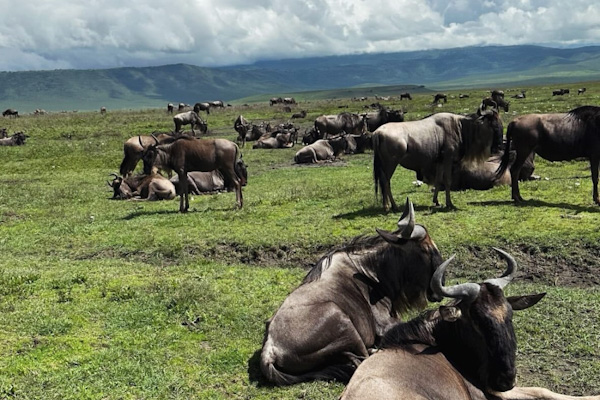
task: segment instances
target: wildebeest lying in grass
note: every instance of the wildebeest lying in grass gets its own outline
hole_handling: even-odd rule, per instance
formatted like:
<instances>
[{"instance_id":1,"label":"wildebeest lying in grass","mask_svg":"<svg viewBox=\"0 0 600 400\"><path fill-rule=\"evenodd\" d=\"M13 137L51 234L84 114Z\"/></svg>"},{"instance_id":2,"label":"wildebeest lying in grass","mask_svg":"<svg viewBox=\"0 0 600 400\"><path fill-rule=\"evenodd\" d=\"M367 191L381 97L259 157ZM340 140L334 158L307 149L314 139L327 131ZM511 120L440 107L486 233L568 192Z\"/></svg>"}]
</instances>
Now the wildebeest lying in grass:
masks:
<instances>
[{"instance_id":1,"label":"wildebeest lying in grass","mask_svg":"<svg viewBox=\"0 0 600 400\"><path fill-rule=\"evenodd\" d=\"M124 177L131 175L142 156L143 151L149 146L157 142L161 144L170 142L176 139L177 136L173 133L153 133L150 135L145 135L130 137L124 144L123 150L124 152L124 157L120 166L120 175Z\"/></svg>"},{"instance_id":2,"label":"wildebeest lying in grass","mask_svg":"<svg viewBox=\"0 0 600 400\"><path fill-rule=\"evenodd\" d=\"M113 199L128 199L137 198L143 200L153 201L160 200L172 200L176 197L175 186L168 179L157 173L153 173L149 175L141 174L124 178L112 173L114 177L113 182L107 182L109 186L113 189Z\"/></svg>"},{"instance_id":3,"label":"wildebeest lying in grass","mask_svg":"<svg viewBox=\"0 0 600 400\"><path fill-rule=\"evenodd\" d=\"M359 366L341 397L342 400L397 399L431 399L466 400L513 399L552 399L556 400L579 399L599 399L600 397L574 397L557 394L543 388L529 387L516 387L516 352L517 344L512 319L513 311L526 309L536 304L546 293L524 296L505 297L503 289L513 278L516 266L515 260L505 252L497 250L507 261L508 267L503 277L479 283L466 283L448 287L443 286L442 275L452 257L437 269L430 284L434 292L441 296L456 299L452 303L426 312L406 323L400 323L388 330L382 341L382 349L370 357Z\"/></svg>"},{"instance_id":4,"label":"wildebeest lying in grass","mask_svg":"<svg viewBox=\"0 0 600 400\"><path fill-rule=\"evenodd\" d=\"M17 146L24 145L25 141L28 136L26 135L22 132L17 132L12 135L8 137L0 138L0 146Z\"/></svg>"},{"instance_id":5,"label":"wildebeest lying in grass","mask_svg":"<svg viewBox=\"0 0 600 400\"><path fill-rule=\"evenodd\" d=\"M236 201L239 208L243 207L242 188L244 180L239 169L237 161L240 156L239 147L235 143L225 139L198 139L185 136L181 136L170 143L160 144L157 139L154 144L147 147L143 152L142 157L144 164L144 173L149 174L155 168L165 168L177 173L182 188L180 196L180 212L187 212L189 208L189 202L187 178L187 173L191 171L208 171L219 170L226 181L226 186L234 186L236 194Z\"/></svg>"},{"instance_id":6,"label":"wildebeest lying in grass","mask_svg":"<svg viewBox=\"0 0 600 400\"><path fill-rule=\"evenodd\" d=\"M517 203L523 201L519 188L518 179L520 171L526 159L534 152L546 160L555 161L572 160L576 158L586 158L590 160L591 175L593 186L593 202L600 205L600 200L598 190L598 179L600 160L600 107L594 106L582 106L565 113L537 114L531 114L520 116L508 124L506 148L515 150L516 154L514 163L510 167L512 183L512 199ZM498 170L498 174L502 174L509 167L510 157L506 151Z\"/></svg>"},{"instance_id":7,"label":"wildebeest lying in grass","mask_svg":"<svg viewBox=\"0 0 600 400\"><path fill-rule=\"evenodd\" d=\"M297 139L297 127L294 130L276 131L270 133L266 135L261 136L256 142L253 146L253 148L273 149L280 148L288 148L293 147Z\"/></svg>"},{"instance_id":8,"label":"wildebeest lying in grass","mask_svg":"<svg viewBox=\"0 0 600 400\"><path fill-rule=\"evenodd\" d=\"M361 361L369 356L369 352L388 328L398 321L398 314L406 311L425 307L428 300L437 302L441 299L432 293L429 284L435 270L442 262L441 254L423 226L415 223L413 206L407 198L406 210L398 222L398 230L391 232L377 229L378 235L371 237L357 237L348 245L334 250L322 258L303 280L302 284L289 295L267 324L260 361L261 371L268 380L278 385L290 384L317 379L333 379L347 381Z\"/></svg>"},{"instance_id":9,"label":"wildebeest lying in grass","mask_svg":"<svg viewBox=\"0 0 600 400\"><path fill-rule=\"evenodd\" d=\"M194 126L198 128L201 134L207 134L207 124L198 114L198 113L192 110L192 111L185 112L177 114L173 117L173 119L175 126L175 132L181 132L181 127L184 125L191 125L191 129L193 134L195 135Z\"/></svg>"},{"instance_id":10,"label":"wildebeest lying in grass","mask_svg":"<svg viewBox=\"0 0 600 400\"><path fill-rule=\"evenodd\" d=\"M424 171L435 171L433 203L438 206L438 191L444 186L446 195L446 207L454 208L450 195L453 163L458 162L465 164L484 162L489 156L494 139L501 130L501 121L497 112L490 110L480 112L480 116L466 116L448 113L438 113L421 120L398 123L389 123L382 126L373 133L374 165L373 170L376 194L380 188L384 210L397 208L391 192L390 181L393 174L399 164L406 168L420 173Z\"/></svg>"},{"instance_id":11,"label":"wildebeest lying in grass","mask_svg":"<svg viewBox=\"0 0 600 400\"><path fill-rule=\"evenodd\" d=\"M189 193L198 195L203 194L218 192L226 190L233 190L235 187L226 187L224 177L218 170L208 172L198 171L187 172L188 180ZM242 177L242 186L245 186L247 182L247 167L241 158L237 162L237 169ZM176 192L179 196L181 193L181 187L179 184L179 176L175 175L170 180L175 186Z\"/></svg>"},{"instance_id":12,"label":"wildebeest lying in grass","mask_svg":"<svg viewBox=\"0 0 600 400\"><path fill-rule=\"evenodd\" d=\"M346 152L348 148L354 140L351 135L339 135L341 136L332 137L328 139L321 139L300 149L296 154L294 158L294 163L314 163L333 160Z\"/></svg>"}]
</instances>

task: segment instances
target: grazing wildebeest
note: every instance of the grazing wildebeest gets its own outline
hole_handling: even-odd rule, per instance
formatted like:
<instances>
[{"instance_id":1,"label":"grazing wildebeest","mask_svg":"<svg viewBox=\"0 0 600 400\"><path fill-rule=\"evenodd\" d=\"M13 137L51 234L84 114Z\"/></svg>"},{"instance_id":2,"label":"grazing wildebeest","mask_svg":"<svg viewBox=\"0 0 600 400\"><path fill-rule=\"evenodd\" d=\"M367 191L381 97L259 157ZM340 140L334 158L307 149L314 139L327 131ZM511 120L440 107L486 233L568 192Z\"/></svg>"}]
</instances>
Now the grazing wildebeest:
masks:
<instances>
[{"instance_id":1,"label":"grazing wildebeest","mask_svg":"<svg viewBox=\"0 0 600 400\"><path fill-rule=\"evenodd\" d=\"M434 98L433 103L436 104L440 102L440 100L443 100L444 103L447 103L447 95L442 93L438 93L434 95L433 94Z\"/></svg>"},{"instance_id":2,"label":"grazing wildebeest","mask_svg":"<svg viewBox=\"0 0 600 400\"><path fill-rule=\"evenodd\" d=\"M406 99L411 100L412 100L411 94L409 92L405 92L400 94L400 100Z\"/></svg>"},{"instance_id":3,"label":"grazing wildebeest","mask_svg":"<svg viewBox=\"0 0 600 400\"><path fill-rule=\"evenodd\" d=\"M302 109L299 113L295 113L290 117L293 119L298 119L305 118L307 115L307 111L303 110Z\"/></svg>"},{"instance_id":4,"label":"grazing wildebeest","mask_svg":"<svg viewBox=\"0 0 600 400\"><path fill-rule=\"evenodd\" d=\"M237 161L241 157L238 145L226 139L199 139L185 136L181 136L170 143L164 144L159 144L158 140L143 151L144 172L148 174L155 168L166 168L177 173L182 189L180 196L180 212L187 212L189 208L187 173L191 171L208 171L219 170L226 181L226 186L233 186L236 193L236 203L239 208L243 207L242 188L244 180L239 169Z\"/></svg>"},{"instance_id":5,"label":"grazing wildebeest","mask_svg":"<svg viewBox=\"0 0 600 400\"><path fill-rule=\"evenodd\" d=\"M172 103L168 103L167 106L167 113L169 114L173 114L174 110L174 105Z\"/></svg>"},{"instance_id":6,"label":"grazing wildebeest","mask_svg":"<svg viewBox=\"0 0 600 400\"><path fill-rule=\"evenodd\" d=\"M337 158L348 150L350 140L355 140L349 135L339 135L341 136L331 137L327 139L320 139L304 147L297 152L294 158L295 163L314 163L333 160Z\"/></svg>"},{"instance_id":7,"label":"grazing wildebeest","mask_svg":"<svg viewBox=\"0 0 600 400\"><path fill-rule=\"evenodd\" d=\"M17 146L24 145L25 141L28 136L26 135L22 132L17 132L12 135L8 137L0 138L0 146Z\"/></svg>"},{"instance_id":8,"label":"grazing wildebeest","mask_svg":"<svg viewBox=\"0 0 600 400\"><path fill-rule=\"evenodd\" d=\"M179 103L178 106L178 110L179 112L183 112L186 108L187 106L188 108L188 105L184 103Z\"/></svg>"},{"instance_id":9,"label":"grazing wildebeest","mask_svg":"<svg viewBox=\"0 0 600 400\"><path fill-rule=\"evenodd\" d=\"M578 95L585 93L587 89L585 88L579 88L578 91Z\"/></svg>"},{"instance_id":10,"label":"grazing wildebeest","mask_svg":"<svg viewBox=\"0 0 600 400\"><path fill-rule=\"evenodd\" d=\"M154 133L151 135L135 136L130 138L125 142L123 147L124 157L119 169L121 176L126 178L131 175L142 156L143 151L149 146L153 144L157 141L161 144L175 140L176 136L170 133L160 133L156 135Z\"/></svg>"},{"instance_id":11,"label":"grazing wildebeest","mask_svg":"<svg viewBox=\"0 0 600 400\"><path fill-rule=\"evenodd\" d=\"M320 137L326 139L328 135L334 135L343 133L352 134L362 134L367 130L366 123L366 117L357 114L346 112L336 115L322 115L316 118L314 125L315 129Z\"/></svg>"},{"instance_id":12,"label":"grazing wildebeest","mask_svg":"<svg viewBox=\"0 0 600 400\"><path fill-rule=\"evenodd\" d=\"M100 113L102 114L106 114L107 108L106 110L106 106L105 108L104 106L100 108Z\"/></svg>"},{"instance_id":13,"label":"grazing wildebeest","mask_svg":"<svg viewBox=\"0 0 600 400\"><path fill-rule=\"evenodd\" d=\"M219 100L215 101L213 101L209 102L210 106L212 107L223 108L224 106L224 105L223 101Z\"/></svg>"},{"instance_id":14,"label":"grazing wildebeest","mask_svg":"<svg viewBox=\"0 0 600 400\"><path fill-rule=\"evenodd\" d=\"M37 116L38 115L43 115L47 114L47 111L43 109L35 109L33 113L33 114Z\"/></svg>"},{"instance_id":15,"label":"grazing wildebeest","mask_svg":"<svg viewBox=\"0 0 600 400\"><path fill-rule=\"evenodd\" d=\"M421 120L398 123L389 123L382 126L374 132L373 136L375 192L380 188L384 210L397 209L391 192L390 180L398 164L417 172L436 170L433 203L438 206L438 193L444 185L446 196L446 207L454 208L450 195L453 163L459 161L464 164L473 163L481 163L489 157L491 148L495 138L502 131L500 118L496 110L481 111L479 116L466 116L448 113L438 113Z\"/></svg>"},{"instance_id":16,"label":"grazing wildebeest","mask_svg":"<svg viewBox=\"0 0 600 400\"><path fill-rule=\"evenodd\" d=\"M582 106L565 113L537 114L529 114L518 117L508 124L506 149L514 149L516 153L515 160L510 168L512 183L512 198L516 203L524 201L519 191L518 177L524 161L534 152L543 158L550 161L559 161L572 160L576 158L586 158L590 160L591 175L593 186L593 202L600 205L600 200L598 192L598 179L600 159L600 107L594 106ZM506 152L498 171L502 174L509 166L509 156Z\"/></svg>"},{"instance_id":17,"label":"grazing wildebeest","mask_svg":"<svg viewBox=\"0 0 600 400\"><path fill-rule=\"evenodd\" d=\"M383 337L381 349L362 363L355 372L341 397L342 400L399 399L439 399L458 400L515 399L545 399L564 400L576 398L555 393L543 388L527 387L516 387L516 359L517 341L512 320L513 312L534 306L544 297L545 293L522 296L505 297L503 289L512 281L517 264L513 257L501 250L496 249L509 265L502 277L487 280L482 283L466 283L445 287L442 280L444 271L454 256L442 264L435 272L431 282L432 291L439 296L455 299L451 303L425 312L407 323L400 323L390 328ZM583 399L597 399L600 397L583 397Z\"/></svg>"},{"instance_id":18,"label":"grazing wildebeest","mask_svg":"<svg viewBox=\"0 0 600 400\"><path fill-rule=\"evenodd\" d=\"M373 132L382 125L389 122L404 122L404 113L400 110L390 110L384 107L377 111L364 114L367 124L367 129L369 132Z\"/></svg>"},{"instance_id":19,"label":"grazing wildebeest","mask_svg":"<svg viewBox=\"0 0 600 400\"><path fill-rule=\"evenodd\" d=\"M18 117L18 111L14 109L9 109L11 108L7 109L2 113L3 117L9 116L10 117Z\"/></svg>"},{"instance_id":20,"label":"grazing wildebeest","mask_svg":"<svg viewBox=\"0 0 600 400\"><path fill-rule=\"evenodd\" d=\"M204 111L208 114L210 114L210 110L211 104L207 102L199 102L194 104L193 111L195 111L197 113L201 112L199 111Z\"/></svg>"},{"instance_id":21,"label":"grazing wildebeest","mask_svg":"<svg viewBox=\"0 0 600 400\"><path fill-rule=\"evenodd\" d=\"M565 94L569 94L570 92L570 90L568 89L560 89L556 90L553 90L552 95L553 96L561 95L559 96L561 96Z\"/></svg>"},{"instance_id":22,"label":"grazing wildebeest","mask_svg":"<svg viewBox=\"0 0 600 400\"><path fill-rule=\"evenodd\" d=\"M459 99L467 98L471 97L467 94L459 94Z\"/></svg>"},{"instance_id":23,"label":"grazing wildebeest","mask_svg":"<svg viewBox=\"0 0 600 400\"><path fill-rule=\"evenodd\" d=\"M168 179L157 173L152 173L148 175L141 174L124 178L112 173L114 177L112 183L107 181L108 185L113 189L113 199L130 199L137 198L141 200L155 201L160 200L171 200L175 198L176 193L174 184Z\"/></svg>"},{"instance_id":24,"label":"grazing wildebeest","mask_svg":"<svg viewBox=\"0 0 600 400\"><path fill-rule=\"evenodd\" d=\"M283 99L283 103L286 104L296 104L296 100L292 97L286 97L284 98Z\"/></svg>"},{"instance_id":25,"label":"grazing wildebeest","mask_svg":"<svg viewBox=\"0 0 600 400\"><path fill-rule=\"evenodd\" d=\"M261 370L269 381L279 385L291 384L316 379L333 379L347 381L360 362L369 356L369 352L388 328L398 321L398 315L410 309L420 309L426 306L427 300L436 301L442 299L432 294L429 284L436 268L442 263L441 255L424 226L415 223L412 203L407 200L407 207L398 222L398 229L393 232L377 229L378 236L355 238L349 245L335 249L321 259L306 276L301 285L291 293L267 323L260 361Z\"/></svg>"},{"instance_id":26,"label":"grazing wildebeest","mask_svg":"<svg viewBox=\"0 0 600 400\"><path fill-rule=\"evenodd\" d=\"M238 133L237 142L241 143L241 147L245 147L246 138L248 131L252 128L252 124L248 121L240 114L234 122L234 130Z\"/></svg>"},{"instance_id":27,"label":"grazing wildebeest","mask_svg":"<svg viewBox=\"0 0 600 400\"><path fill-rule=\"evenodd\" d=\"M198 113L192 110L187 112L176 114L173 119L175 126L175 132L181 132L181 126L190 124L193 135L195 135L194 129L194 125L199 129L201 134L207 134L207 125L205 121L198 115Z\"/></svg>"}]
</instances>

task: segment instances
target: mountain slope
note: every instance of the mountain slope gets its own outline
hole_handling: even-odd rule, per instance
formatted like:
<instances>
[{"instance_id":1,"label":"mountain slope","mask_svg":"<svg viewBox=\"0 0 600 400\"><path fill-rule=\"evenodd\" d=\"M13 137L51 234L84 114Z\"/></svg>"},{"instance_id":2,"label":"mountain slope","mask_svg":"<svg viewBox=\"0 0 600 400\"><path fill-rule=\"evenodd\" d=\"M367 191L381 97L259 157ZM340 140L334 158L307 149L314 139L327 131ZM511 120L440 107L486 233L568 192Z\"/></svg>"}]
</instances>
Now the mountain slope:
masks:
<instances>
[{"instance_id":1,"label":"mountain slope","mask_svg":"<svg viewBox=\"0 0 600 400\"><path fill-rule=\"evenodd\" d=\"M206 68L182 64L140 68L120 68L101 70L68 70L13 72L0 72L0 108L13 107L25 112L38 108L50 110L97 109L101 106L112 108L129 108L162 107L168 102L192 102L219 99L227 101L261 95L357 87L399 85L424 85L434 88L452 88L524 83L585 81L600 79L600 47L587 47L571 49L559 49L534 46L491 46L381 54L366 54L298 59L263 61L250 65L215 68Z\"/></svg>"}]
</instances>

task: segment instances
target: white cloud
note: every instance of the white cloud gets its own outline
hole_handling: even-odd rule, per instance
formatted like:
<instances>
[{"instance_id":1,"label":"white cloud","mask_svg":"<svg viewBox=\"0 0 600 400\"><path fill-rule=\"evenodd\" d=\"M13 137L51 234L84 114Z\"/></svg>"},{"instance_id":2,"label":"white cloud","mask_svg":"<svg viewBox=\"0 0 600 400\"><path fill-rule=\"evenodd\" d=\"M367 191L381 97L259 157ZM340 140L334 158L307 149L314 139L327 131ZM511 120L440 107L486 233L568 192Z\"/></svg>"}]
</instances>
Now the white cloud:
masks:
<instances>
[{"instance_id":1,"label":"white cloud","mask_svg":"<svg viewBox=\"0 0 600 400\"><path fill-rule=\"evenodd\" d=\"M101 0L82 2L71 0L32 0L15 4L14 0L0 0L0 9L11 11L0 13L0 70L50 69L55 68L101 68L121 66L141 66L183 62L211 66L251 63L257 60L366 52L389 52L495 44L506 45L515 44L580 45L600 43L600 30L596 27L600 16L600 5L590 0L571 0L567 8L563 0L296 0L180 0L174 3L160 0L131 0L127 1Z\"/></svg>"}]
</instances>

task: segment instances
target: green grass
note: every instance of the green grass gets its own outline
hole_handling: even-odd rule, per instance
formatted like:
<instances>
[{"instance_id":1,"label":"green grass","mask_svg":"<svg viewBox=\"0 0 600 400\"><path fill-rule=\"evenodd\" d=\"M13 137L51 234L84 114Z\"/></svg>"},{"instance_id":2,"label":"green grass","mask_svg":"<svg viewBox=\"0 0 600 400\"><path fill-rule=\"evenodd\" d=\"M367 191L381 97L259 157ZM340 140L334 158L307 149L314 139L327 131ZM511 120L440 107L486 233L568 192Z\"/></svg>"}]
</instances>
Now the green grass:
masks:
<instances>
[{"instance_id":1,"label":"green grass","mask_svg":"<svg viewBox=\"0 0 600 400\"><path fill-rule=\"evenodd\" d=\"M244 190L244 209L235 209L235 193L193 197L189 214L179 215L177 201L148 203L109 200L108 174L118 170L124 140L134 135L172 129L172 120L162 109L135 111L109 111L105 117L95 113L63 113L0 120L9 131L24 130L30 137L24 147L0 149L4 165L0 177L0 352L0 398L41 399L170 398L337 399L343 388L342 384L314 382L281 389L261 385L256 358L262 343L264 324L312 265L329 249L361 234L375 234L374 228L393 229L399 215L383 212L373 190L371 153L345 156L343 161L319 167L293 166L292 161L296 149L253 150L250 142L242 152L249 169L249 184ZM457 212L432 207L430 188L413 186L414 173L399 168L391 181L394 196L400 204L408 195L416 206L417 222L424 224L445 257L458 252L458 259L450 268L450 281L479 280L501 272L502 265L490 246L501 247L513 253L520 265L519 280L508 288L509 295L547 290L549 294L538 306L514 315L519 343L519 384L538 385L571 394L600 393L600 293L597 288L600 259L598 220L600 208L592 203L589 165L582 161L551 163L536 159L536 172L543 180L520 184L524 198L534 199L522 206L512 205L509 187L452 193ZM589 82L584 96L551 97L552 86L527 87L527 100L512 100L511 112L502 115L505 123L521 113L565 111L581 104L598 104L599 83ZM207 117L212 135L234 139L233 122L239 113L254 121L284 121L290 116L281 107L259 104L216 111ZM338 105L349 104L348 111L361 111L364 104L341 99L302 102L295 108L308 110L308 118L299 122L305 129L318 114L339 112ZM406 110L408 119L418 119L439 108L430 107L431 95L417 94L412 102L393 100L385 104ZM458 91L453 92L443 111L472 112L486 91L471 90L469 99L458 99ZM507 97L520 88L506 88Z\"/></svg>"}]
</instances>

